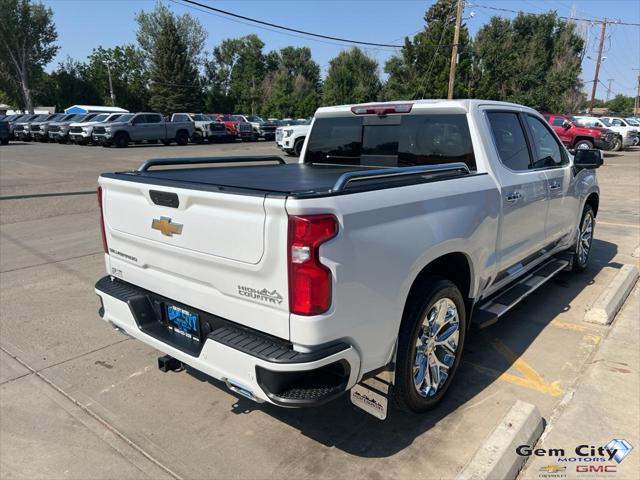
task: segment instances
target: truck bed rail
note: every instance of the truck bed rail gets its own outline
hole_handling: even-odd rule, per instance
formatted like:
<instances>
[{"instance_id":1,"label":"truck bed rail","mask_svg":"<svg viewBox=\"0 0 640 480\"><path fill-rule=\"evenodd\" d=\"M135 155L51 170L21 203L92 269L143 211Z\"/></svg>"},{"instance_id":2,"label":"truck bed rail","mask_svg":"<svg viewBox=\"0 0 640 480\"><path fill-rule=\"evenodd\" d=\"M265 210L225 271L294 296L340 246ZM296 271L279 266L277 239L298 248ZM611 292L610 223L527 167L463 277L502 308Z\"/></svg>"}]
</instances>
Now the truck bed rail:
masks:
<instances>
[{"instance_id":1,"label":"truck bed rail","mask_svg":"<svg viewBox=\"0 0 640 480\"><path fill-rule=\"evenodd\" d=\"M148 171L151 167L156 166L187 165L208 164L231 163L273 162L277 162L280 164L286 164L285 160L281 157L277 156L231 156L227 157L187 157L151 159L144 162L137 168L136 172L143 172Z\"/></svg>"},{"instance_id":2,"label":"truck bed rail","mask_svg":"<svg viewBox=\"0 0 640 480\"><path fill-rule=\"evenodd\" d=\"M432 174L451 174L466 175L470 173L468 166L460 161L456 163L430 165L410 167L396 167L371 170L357 171L343 173L337 180L331 190L333 192L338 192L346 190L350 184L356 182L381 179L383 180L401 177L418 176Z\"/></svg>"}]
</instances>

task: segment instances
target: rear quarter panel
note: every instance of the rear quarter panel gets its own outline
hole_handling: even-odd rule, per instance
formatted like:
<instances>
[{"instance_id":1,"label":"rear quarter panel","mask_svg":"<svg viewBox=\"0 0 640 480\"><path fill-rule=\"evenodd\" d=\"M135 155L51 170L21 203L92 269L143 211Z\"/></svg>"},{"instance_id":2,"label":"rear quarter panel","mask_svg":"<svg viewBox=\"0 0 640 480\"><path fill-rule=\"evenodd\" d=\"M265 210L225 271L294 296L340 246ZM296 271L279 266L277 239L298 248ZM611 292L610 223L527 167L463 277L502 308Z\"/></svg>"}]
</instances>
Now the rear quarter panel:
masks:
<instances>
[{"instance_id":1,"label":"rear quarter panel","mask_svg":"<svg viewBox=\"0 0 640 480\"><path fill-rule=\"evenodd\" d=\"M360 352L362 359L362 374L387 363L393 351L408 293L417 275L433 260L448 253L460 252L466 255L472 267L471 293L495 270L495 248L498 224L499 193L491 176L482 174L466 177L416 185L314 199L287 199L286 207L288 215L330 213L336 215L340 224L338 236L320 247L321 261L331 269L334 279L332 306L326 314L313 317L290 315L291 341L299 345L315 345L339 339L349 342Z\"/></svg>"}]
</instances>

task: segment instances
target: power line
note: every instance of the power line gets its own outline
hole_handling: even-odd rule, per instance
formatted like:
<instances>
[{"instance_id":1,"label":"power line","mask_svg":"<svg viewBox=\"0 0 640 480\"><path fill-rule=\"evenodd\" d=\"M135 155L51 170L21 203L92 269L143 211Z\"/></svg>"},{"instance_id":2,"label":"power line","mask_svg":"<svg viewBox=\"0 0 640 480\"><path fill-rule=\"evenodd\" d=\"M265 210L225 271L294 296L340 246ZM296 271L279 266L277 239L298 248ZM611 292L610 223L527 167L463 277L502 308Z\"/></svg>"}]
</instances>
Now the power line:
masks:
<instances>
[{"instance_id":1,"label":"power line","mask_svg":"<svg viewBox=\"0 0 640 480\"><path fill-rule=\"evenodd\" d=\"M316 33L293 28L249 17L224 10L192 0L180 0L184 3L190 5L199 7L231 17L244 20L253 23L291 32L323 39L337 41L346 43L388 48L402 48L404 45L370 42L350 39Z\"/></svg>"},{"instance_id":2,"label":"power line","mask_svg":"<svg viewBox=\"0 0 640 480\"><path fill-rule=\"evenodd\" d=\"M469 7L474 7L497 11L520 14L518 13L527 13L533 15L544 15L545 13L526 12L521 10L520 11L498 7L488 6L474 3ZM567 20L580 21L592 23L602 23L603 20L598 19L575 17L566 16L558 15L558 17ZM623 22L620 20L607 20L607 23L612 24L618 25L635 26L640 26L640 23L627 22Z\"/></svg>"}]
</instances>

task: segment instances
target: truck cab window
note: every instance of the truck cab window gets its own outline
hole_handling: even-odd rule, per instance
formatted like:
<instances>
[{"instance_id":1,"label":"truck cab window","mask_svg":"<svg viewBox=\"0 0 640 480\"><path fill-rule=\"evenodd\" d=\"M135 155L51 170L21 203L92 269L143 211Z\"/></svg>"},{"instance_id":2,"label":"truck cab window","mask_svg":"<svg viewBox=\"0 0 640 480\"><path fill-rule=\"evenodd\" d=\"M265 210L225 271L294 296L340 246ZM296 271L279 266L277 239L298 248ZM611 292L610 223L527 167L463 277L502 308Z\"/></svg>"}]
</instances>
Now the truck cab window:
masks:
<instances>
[{"instance_id":1,"label":"truck cab window","mask_svg":"<svg viewBox=\"0 0 640 480\"><path fill-rule=\"evenodd\" d=\"M508 168L515 171L525 171L531 168L531 159L524 132L517 113L513 112L490 112L487 114L497 150L502 164Z\"/></svg>"},{"instance_id":2,"label":"truck cab window","mask_svg":"<svg viewBox=\"0 0 640 480\"><path fill-rule=\"evenodd\" d=\"M551 168L561 166L569 162L567 158L562 154L562 150L560 145L548 127L537 118L527 114L526 119L531 133L535 154L535 158L533 164L534 168Z\"/></svg>"}]
</instances>

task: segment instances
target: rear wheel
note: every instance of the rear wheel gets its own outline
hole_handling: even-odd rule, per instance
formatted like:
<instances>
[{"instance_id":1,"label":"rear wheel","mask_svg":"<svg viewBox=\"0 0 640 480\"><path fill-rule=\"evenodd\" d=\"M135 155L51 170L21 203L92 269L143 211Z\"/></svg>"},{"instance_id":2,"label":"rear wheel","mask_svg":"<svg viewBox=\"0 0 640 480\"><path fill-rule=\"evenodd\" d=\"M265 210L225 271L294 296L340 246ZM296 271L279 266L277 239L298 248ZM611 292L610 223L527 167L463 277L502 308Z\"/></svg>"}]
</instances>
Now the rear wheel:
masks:
<instances>
[{"instance_id":1,"label":"rear wheel","mask_svg":"<svg viewBox=\"0 0 640 480\"><path fill-rule=\"evenodd\" d=\"M595 224L595 216L594 211L591 205L586 205L584 209L580 225L580 228L572 262L572 271L577 272L583 271L587 268L591 250Z\"/></svg>"},{"instance_id":2,"label":"rear wheel","mask_svg":"<svg viewBox=\"0 0 640 480\"><path fill-rule=\"evenodd\" d=\"M176 134L176 139L175 137L176 142L179 146L183 146L188 144L189 137L187 132L183 131L181 131Z\"/></svg>"},{"instance_id":3,"label":"rear wheel","mask_svg":"<svg viewBox=\"0 0 640 480\"><path fill-rule=\"evenodd\" d=\"M393 401L400 409L415 412L423 412L433 408L440 402L449 387L459 365L464 343L466 330L466 313L463 297L456 285L445 279L432 277L423 282L423 290L414 296L412 304L408 306L400 328L396 361L395 383L393 389Z\"/></svg>"}]
</instances>

